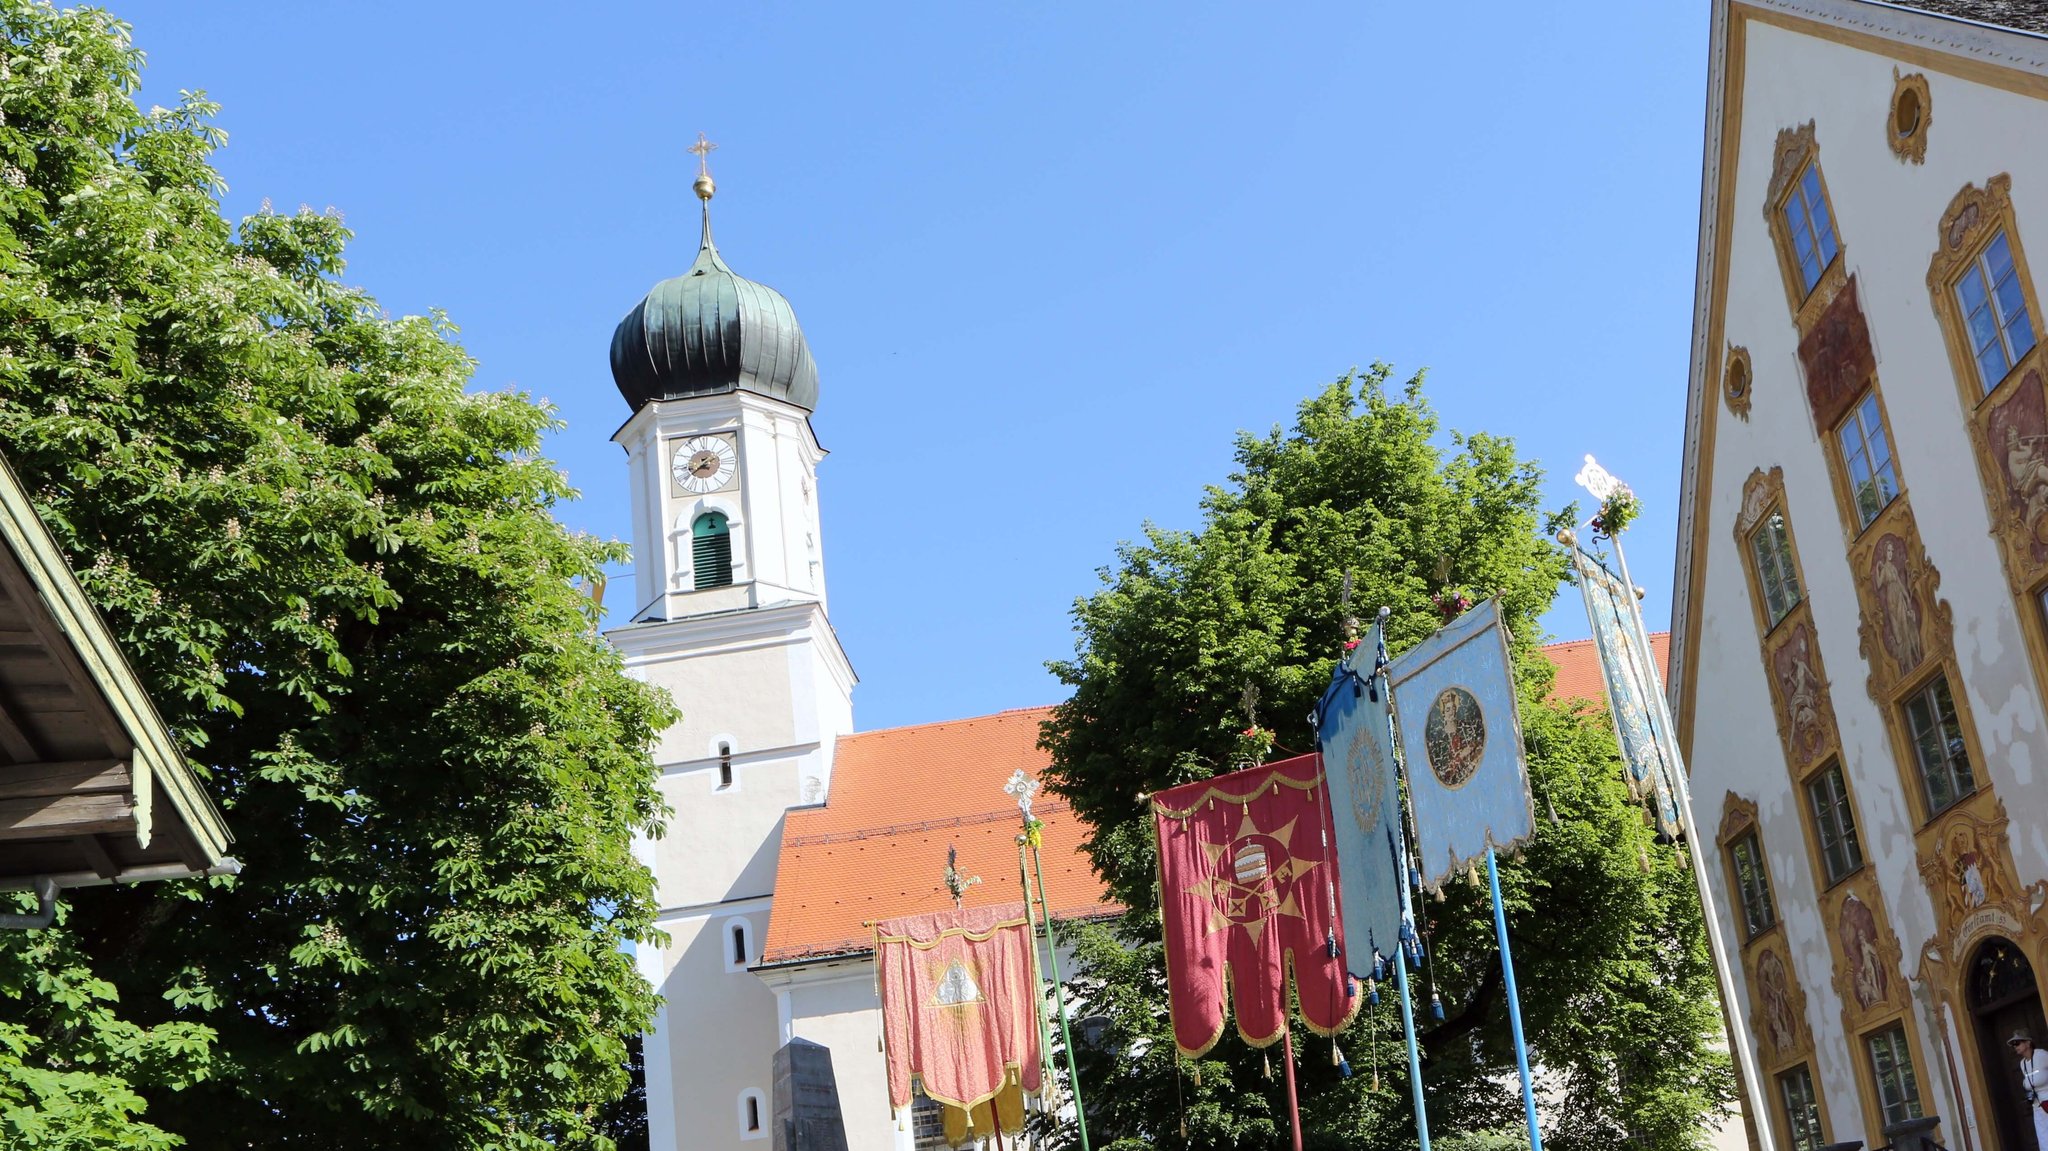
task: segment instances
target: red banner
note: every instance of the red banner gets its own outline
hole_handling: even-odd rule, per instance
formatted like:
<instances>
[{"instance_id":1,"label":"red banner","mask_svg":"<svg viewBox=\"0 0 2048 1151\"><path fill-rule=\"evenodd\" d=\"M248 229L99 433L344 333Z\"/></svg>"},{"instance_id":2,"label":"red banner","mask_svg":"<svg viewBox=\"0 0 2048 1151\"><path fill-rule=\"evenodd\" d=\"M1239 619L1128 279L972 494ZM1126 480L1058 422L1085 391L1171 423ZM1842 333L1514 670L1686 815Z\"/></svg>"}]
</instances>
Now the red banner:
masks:
<instances>
[{"instance_id":1,"label":"red banner","mask_svg":"<svg viewBox=\"0 0 2048 1151\"><path fill-rule=\"evenodd\" d=\"M1168 789L1151 797L1157 837L1170 1004L1177 1047L1190 1058L1206 1053L1220 1038L1225 1022L1225 980L1242 1038L1256 1048L1278 1041L1286 1027L1289 972L1294 977L1300 1009L1315 1032L1332 1035L1354 1018L1359 1001L1344 967L1336 855L1328 848L1329 804L1319 756L1311 754ZM1330 955L1333 939L1340 955Z\"/></svg>"},{"instance_id":2,"label":"red banner","mask_svg":"<svg viewBox=\"0 0 2048 1151\"><path fill-rule=\"evenodd\" d=\"M1008 1084L1034 1094L1041 1088L1041 1051L1037 1009L1038 986L1032 938L1022 903L905 917L876 923L876 959L892 1107L906 1108L912 1103L914 1078L930 1099L968 1111L1002 1094Z\"/></svg>"}]
</instances>

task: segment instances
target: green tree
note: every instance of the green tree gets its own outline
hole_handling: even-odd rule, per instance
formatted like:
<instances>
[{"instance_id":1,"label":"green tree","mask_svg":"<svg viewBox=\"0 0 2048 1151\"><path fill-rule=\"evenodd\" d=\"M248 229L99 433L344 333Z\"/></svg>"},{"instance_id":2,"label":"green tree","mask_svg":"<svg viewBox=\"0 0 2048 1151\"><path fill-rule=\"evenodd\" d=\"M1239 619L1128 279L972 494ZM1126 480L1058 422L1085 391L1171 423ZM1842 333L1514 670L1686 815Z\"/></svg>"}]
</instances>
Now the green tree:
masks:
<instances>
[{"instance_id":1,"label":"green tree","mask_svg":"<svg viewBox=\"0 0 2048 1151\"><path fill-rule=\"evenodd\" d=\"M1087 848L1115 898L1132 910L1118 928L1081 929L1079 991L1109 1018L1104 1045L1083 1055L1092 1135L1177 1146L1279 1146L1286 1135L1275 1050L1250 1052L1233 1033L1201 1062L1201 1083L1173 1054L1167 1022L1149 817L1136 795L1224 771L1241 752L1248 723L1269 729L1279 756L1313 749L1309 713L1329 678L1344 632L1344 578L1354 576L1357 614L1390 607L1389 644L1398 653L1442 625L1441 599L1497 597L1510 632L1539 821L1535 838L1502 873L1529 1045L1563 1101L1547 1113L1546 1141L1561 1149L1607 1147L1620 1138L1675 1151L1698 1145L1702 1121L1731 1098L1726 1058L1713 1050L1719 1015L1694 888L1675 851L1660 847L1622 782L1605 717L1543 702L1554 673L1536 647L1537 623L1568 571L1538 516L1540 472L1501 437L1452 435L1446 449L1417 377L1392 397L1384 364L1304 401L1292 432L1238 438L1236 474L1204 495L1202 527L1189 533L1148 527L1143 541L1122 546L1099 591L1076 604L1077 655L1051 667L1074 691L1046 726L1050 784L1093 829ZM1454 881L1440 901L1421 904L1430 960L1417 979L1433 1129L1474 1141L1521 1123L1490 904L1483 890ZM1398 1012L1388 993L1340 1039L1357 1075L1341 1077L1330 1045L1298 1026L1304 1118L1311 1144L1393 1146L1414 1138ZM1432 1019L1431 995L1439 997L1446 1017Z\"/></svg>"},{"instance_id":2,"label":"green tree","mask_svg":"<svg viewBox=\"0 0 2048 1151\"><path fill-rule=\"evenodd\" d=\"M94 1070L92 1109L139 1111L124 1089L148 1099L148 1121L198 1147L526 1147L611 1142L597 1133L601 1107L626 1089L626 1039L650 1020L654 999L623 948L654 937L651 876L631 856L632 835L656 833L661 812L648 748L674 714L665 698L626 677L577 588L621 550L561 529L549 509L574 493L539 448L554 416L524 394L465 392L472 368L443 317L388 318L369 295L340 281L348 231L335 214L261 212L233 227L220 216L214 107L198 95L144 113L132 103L141 59L121 25L103 13L0 0L0 450L6 453L227 814L245 870L239 878L75 893L66 926L46 935L0 935L0 989L0 1096L34 1073ZM19 1034L59 1010L52 972L93 1001L67 1009L117 1013L82 1052Z\"/></svg>"}]
</instances>

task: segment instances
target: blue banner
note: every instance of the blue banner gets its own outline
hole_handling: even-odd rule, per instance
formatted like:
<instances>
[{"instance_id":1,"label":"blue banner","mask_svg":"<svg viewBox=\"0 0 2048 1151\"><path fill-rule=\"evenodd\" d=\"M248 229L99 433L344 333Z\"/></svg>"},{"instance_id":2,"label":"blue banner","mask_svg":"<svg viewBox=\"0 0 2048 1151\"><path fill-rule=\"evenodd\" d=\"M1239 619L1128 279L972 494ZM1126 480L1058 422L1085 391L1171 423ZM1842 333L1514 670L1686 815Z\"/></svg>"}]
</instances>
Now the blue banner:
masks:
<instances>
[{"instance_id":1,"label":"blue banner","mask_svg":"<svg viewBox=\"0 0 2048 1151\"><path fill-rule=\"evenodd\" d=\"M1609 571L1603 562L1574 546L1573 556L1599 657L1608 703L1623 760L1625 777L1636 800L1650 804L1660 833L1676 839L1682 827L1676 801L1675 744L1668 743L1655 710L1656 682L1651 653L1638 641L1633 598L1622 580Z\"/></svg>"},{"instance_id":2,"label":"blue banner","mask_svg":"<svg viewBox=\"0 0 2048 1151\"><path fill-rule=\"evenodd\" d=\"M1394 961L1403 933L1402 867L1400 797L1393 754L1389 694L1384 676L1382 631L1377 624L1337 667L1318 708L1318 740L1331 803L1333 836L1341 878L1341 908L1348 969L1361 977L1375 969L1374 958Z\"/></svg>"},{"instance_id":3,"label":"blue banner","mask_svg":"<svg viewBox=\"0 0 2048 1151\"><path fill-rule=\"evenodd\" d=\"M1431 889L1486 854L1489 845L1504 851L1533 833L1533 818L1509 652L1494 600L1472 609L1393 662L1389 673L1414 818L1420 878Z\"/></svg>"}]
</instances>

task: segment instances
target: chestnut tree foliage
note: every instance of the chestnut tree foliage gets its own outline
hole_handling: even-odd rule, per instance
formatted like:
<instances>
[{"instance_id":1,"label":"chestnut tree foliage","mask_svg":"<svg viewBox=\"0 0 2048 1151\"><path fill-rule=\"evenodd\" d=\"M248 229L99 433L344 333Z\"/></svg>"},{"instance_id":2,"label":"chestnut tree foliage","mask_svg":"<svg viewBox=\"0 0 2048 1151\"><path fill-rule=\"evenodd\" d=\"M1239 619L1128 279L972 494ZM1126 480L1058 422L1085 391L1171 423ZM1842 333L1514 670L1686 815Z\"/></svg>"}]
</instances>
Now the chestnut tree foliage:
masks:
<instances>
[{"instance_id":1,"label":"chestnut tree foliage","mask_svg":"<svg viewBox=\"0 0 2048 1151\"><path fill-rule=\"evenodd\" d=\"M0 933L0 1146L490 1148L602 1145L601 1110L626 1088L626 1040L650 1020L655 1000L623 947L653 938L652 878L630 853L633 834L657 832L661 810L648 752L672 705L625 675L576 587L619 551L562 529L549 509L574 493L538 448L554 416L525 394L465 391L473 367L442 317L390 317L341 277L348 232L337 216L304 210L224 221L211 154L224 140L203 97L142 111L132 101L142 60L122 25L103 13L0 0L0 444L229 820L240 877L74 891L57 930Z\"/></svg>"},{"instance_id":2,"label":"chestnut tree foliage","mask_svg":"<svg viewBox=\"0 0 2048 1151\"><path fill-rule=\"evenodd\" d=\"M1077 654L1050 666L1074 692L1046 724L1050 784L1093 829L1087 847L1113 898L1132 910L1119 926L1078 929L1079 992L1103 1017L1102 1042L1083 1052L1082 1081L1096 1145L1279 1148L1287 1138L1278 1049L1250 1051L1233 1031L1197 1067L1175 1056L1167 1016L1147 792L1228 770L1250 743L1279 757L1315 748L1310 716L1342 648L1346 573L1355 581L1349 609L1363 620L1387 606L1389 645L1397 655L1445 622L1438 604L1496 596L1511 634L1538 823L1534 840L1503 866L1502 882L1529 1046L1550 1087L1545 1143L1564 1150L1632 1145L1682 1151L1703 1143L1703 1124L1732 1098L1728 1060L1714 1048L1720 1017L1694 885L1675 848L1659 844L1624 785L1606 716L1544 701L1554 672L1537 647L1537 618L1551 605L1569 566L1538 514L1540 471L1494 435L1443 436L1416 377L1390 395L1388 367L1377 365L1302 402L1292 431L1238 437L1235 474L1206 492L1197 531L1148 528L1142 541L1123 545L1100 590L1076 603ZM1484 890L1457 879L1442 899L1418 902L1430 958L1414 976L1426 1088L1439 1147L1518 1143L1521 1111L1489 900ZM1355 1074L1342 1077L1330 1042L1296 1026L1304 1121L1309 1145L1397 1147L1415 1140L1398 1009L1389 986L1338 1041Z\"/></svg>"}]
</instances>

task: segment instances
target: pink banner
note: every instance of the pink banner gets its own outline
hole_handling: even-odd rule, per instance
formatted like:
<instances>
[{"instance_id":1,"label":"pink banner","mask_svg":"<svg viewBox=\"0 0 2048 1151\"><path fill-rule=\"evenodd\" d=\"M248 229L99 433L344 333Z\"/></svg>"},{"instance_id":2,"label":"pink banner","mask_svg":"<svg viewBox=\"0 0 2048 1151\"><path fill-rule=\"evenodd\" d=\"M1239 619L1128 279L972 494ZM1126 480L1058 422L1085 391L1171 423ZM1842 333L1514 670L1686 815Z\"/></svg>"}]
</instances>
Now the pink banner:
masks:
<instances>
[{"instance_id":1,"label":"pink banner","mask_svg":"<svg viewBox=\"0 0 2048 1151\"><path fill-rule=\"evenodd\" d=\"M913 1096L913 1076L930 1099L966 1110L995 1097L1013 1077L1027 1094L1041 1090L1040 1034L1036 1009L1038 992L1031 935L1022 903L897 918L876 924L876 960L892 1107L909 1107Z\"/></svg>"}]
</instances>

